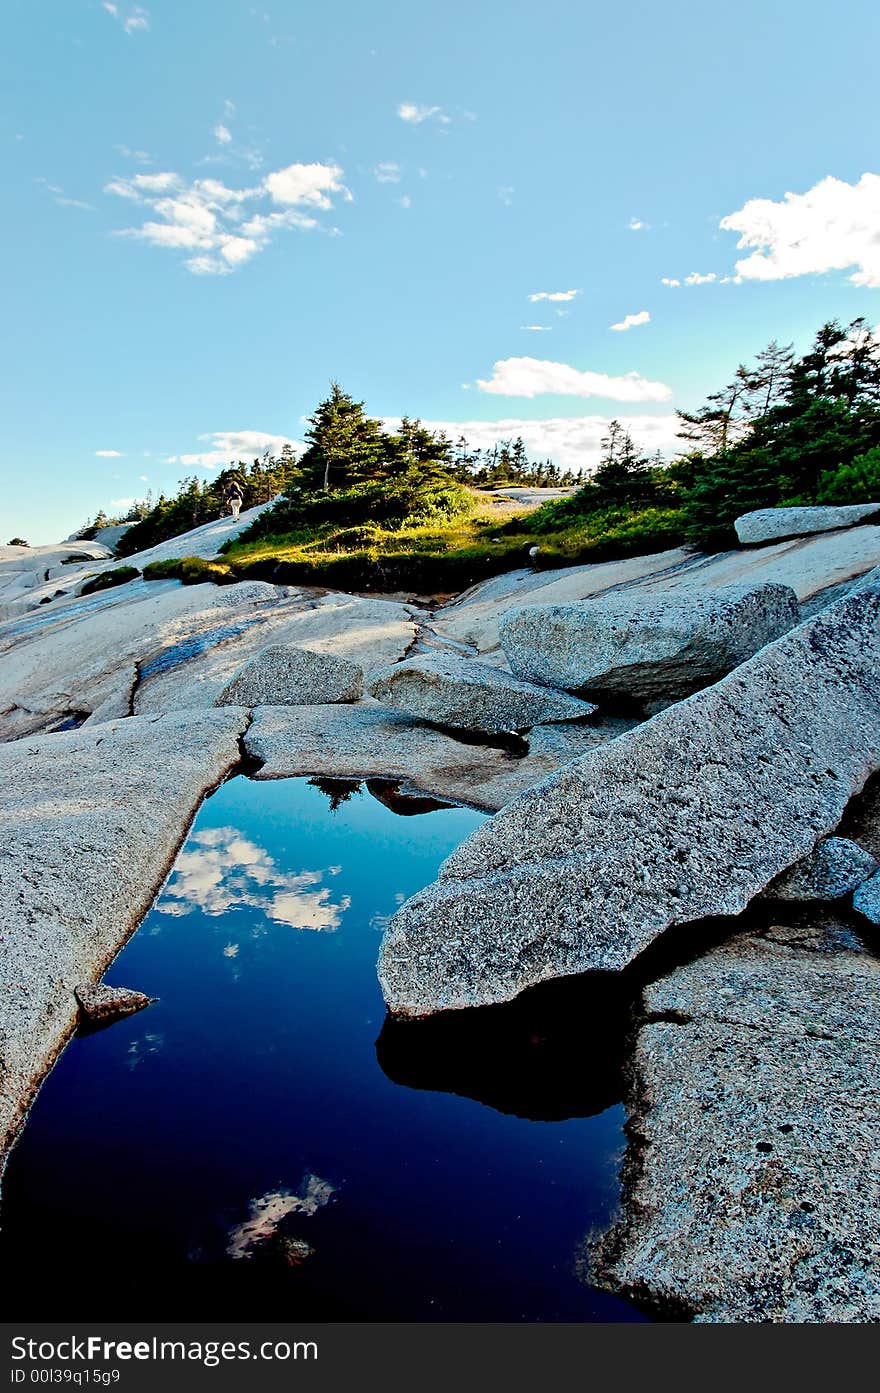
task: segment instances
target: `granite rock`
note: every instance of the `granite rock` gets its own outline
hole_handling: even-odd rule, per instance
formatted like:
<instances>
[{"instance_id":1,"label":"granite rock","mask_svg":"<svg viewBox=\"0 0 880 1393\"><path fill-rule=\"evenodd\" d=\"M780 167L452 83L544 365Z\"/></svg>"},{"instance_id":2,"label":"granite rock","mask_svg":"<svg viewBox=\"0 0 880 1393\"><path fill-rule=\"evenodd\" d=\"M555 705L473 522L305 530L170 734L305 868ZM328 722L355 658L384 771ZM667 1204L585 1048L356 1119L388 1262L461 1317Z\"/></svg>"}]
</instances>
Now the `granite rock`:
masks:
<instances>
[{"instance_id":1,"label":"granite rock","mask_svg":"<svg viewBox=\"0 0 880 1393\"><path fill-rule=\"evenodd\" d=\"M878 868L878 862L874 856L851 840L841 837L829 837L819 843L812 854L794 866L768 888L767 895L778 900L803 902L842 899L869 878Z\"/></svg>"},{"instance_id":2,"label":"granite rock","mask_svg":"<svg viewBox=\"0 0 880 1393\"><path fill-rule=\"evenodd\" d=\"M775 926L760 934L742 934L647 987L629 1072L629 1148L624 1162L622 1206L618 1221L593 1247L591 1280L669 1314L710 1322L842 1323L880 1320L880 960L864 951L844 925L830 924Z\"/></svg>"},{"instance_id":3,"label":"granite rock","mask_svg":"<svg viewBox=\"0 0 880 1393\"><path fill-rule=\"evenodd\" d=\"M734 524L738 539L744 545L754 545L851 527L877 516L880 512L880 502L839 506L815 506L761 509L744 514Z\"/></svg>"},{"instance_id":4,"label":"granite rock","mask_svg":"<svg viewBox=\"0 0 880 1393\"><path fill-rule=\"evenodd\" d=\"M356 701L363 695L363 672L360 666L342 657L288 645L268 645L242 667L218 696L215 704L251 707L259 705L292 706Z\"/></svg>"},{"instance_id":5,"label":"granite rock","mask_svg":"<svg viewBox=\"0 0 880 1393\"><path fill-rule=\"evenodd\" d=\"M86 1021L93 1025L104 1024L137 1012L151 1004L151 998L140 992L131 989L111 987L105 984L84 984L76 988L75 995Z\"/></svg>"},{"instance_id":6,"label":"granite rock","mask_svg":"<svg viewBox=\"0 0 880 1393\"><path fill-rule=\"evenodd\" d=\"M449 727L482 732L489 734L528 729L539 724L588 717L596 707L562 692L519 680L503 670L452 653L439 652L412 657L374 672L368 690L380 702L418 718Z\"/></svg>"},{"instance_id":7,"label":"granite rock","mask_svg":"<svg viewBox=\"0 0 880 1393\"><path fill-rule=\"evenodd\" d=\"M202 799L240 759L239 740L249 719L243 710L227 709L118 720L62 734L42 735L0 745L0 903L3 909L0 931L0 1160L21 1122L31 1097L78 1021L76 988L99 978L149 908Z\"/></svg>"},{"instance_id":8,"label":"granite rock","mask_svg":"<svg viewBox=\"0 0 880 1393\"><path fill-rule=\"evenodd\" d=\"M509 612L500 623L500 640L513 672L525 679L575 691L604 695L623 695L642 702L674 701L718 679L797 624L800 615L795 593L781 584L767 584L696 591L671 591L611 596L570 605L528 606Z\"/></svg>"},{"instance_id":9,"label":"granite rock","mask_svg":"<svg viewBox=\"0 0 880 1393\"><path fill-rule=\"evenodd\" d=\"M724 679L546 778L473 833L442 865L438 881L409 900L393 918L383 940L379 971L386 1002L394 1013L419 1015L445 1009L504 1001L543 980L593 969L620 970L672 926L741 912L771 881L812 851L817 841L835 829L848 802L880 765L880 569L858 589L760 652Z\"/></svg>"},{"instance_id":10,"label":"granite rock","mask_svg":"<svg viewBox=\"0 0 880 1393\"><path fill-rule=\"evenodd\" d=\"M263 764L254 777L259 779L311 775L344 778L383 779L399 783L401 792L453 801L494 811L586 751L619 736L631 723L615 720L536 727L528 736L528 751L523 758L502 746L468 742L429 724L416 721L371 702L363 704L281 708L257 707L244 743L248 753Z\"/></svg>"},{"instance_id":11,"label":"granite rock","mask_svg":"<svg viewBox=\"0 0 880 1393\"><path fill-rule=\"evenodd\" d=\"M874 925L880 925L880 873L876 873L856 889L853 899L853 905L857 913Z\"/></svg>"}]
</instances>

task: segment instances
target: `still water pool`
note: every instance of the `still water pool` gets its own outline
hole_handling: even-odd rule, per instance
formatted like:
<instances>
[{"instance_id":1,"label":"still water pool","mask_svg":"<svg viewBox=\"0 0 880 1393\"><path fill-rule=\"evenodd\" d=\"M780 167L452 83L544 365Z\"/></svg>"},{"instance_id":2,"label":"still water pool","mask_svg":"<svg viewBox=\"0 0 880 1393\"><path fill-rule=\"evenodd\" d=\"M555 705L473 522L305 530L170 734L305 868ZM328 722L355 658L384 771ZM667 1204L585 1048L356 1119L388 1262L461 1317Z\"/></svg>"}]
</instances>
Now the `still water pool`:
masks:
<instances>
[{"instance_id":1,"label":"still water pool","mask_svg":"<svg viewBox=\"0 0 880 1393\"><path fill-rule=\"evenodd\" d=\"M111 983L141 989L159 1000L136 1016L71 1042L41 1092L5 1175L0 1234L6 1318L270 1319L572 1321L641 1319L627 1303L592 1289L582 1274L582 1241L614 1211L623 1142L618 1053L624 1002L577 982L513 1005L418 1022L387 1022L375 971L382 927L401 901L433 879L441 861L482 819L473 811L399 799L388 785L292 780L259 783L238 775L205 801L159 900L106 975Z\"/></svg>"}]
</instances>

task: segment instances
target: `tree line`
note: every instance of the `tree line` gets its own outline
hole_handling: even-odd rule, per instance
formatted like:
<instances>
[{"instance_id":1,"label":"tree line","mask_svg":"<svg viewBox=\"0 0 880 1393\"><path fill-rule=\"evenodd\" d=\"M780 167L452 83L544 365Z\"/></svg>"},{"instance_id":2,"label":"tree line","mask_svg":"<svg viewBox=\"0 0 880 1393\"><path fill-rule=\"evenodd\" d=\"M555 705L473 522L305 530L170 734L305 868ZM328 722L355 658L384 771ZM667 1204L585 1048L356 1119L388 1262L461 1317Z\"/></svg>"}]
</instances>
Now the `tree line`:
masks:
<instances>
[{"instance_id":1,"label":"tree line","mask_svg":"<svg viewBox=\"0 0 880 1393\"><path fill-rule=\"evenodd\" d=\"M853 503L880 499L880 339L860 317L844 327L835 320L822 325L807 353L797 358L791 345L770 344L749 364L739 364L729 384L710 394L698 411L678 413L683 450L677 459L666 465L658 455L646 457L620 422L613 421L603 442L599 467L578 493L555 510L559 519L609 509L644 510L658 508L681 509L687 539L707 549L730 546L735 540L733 521L748 510L776 506Z\"/></svg>"},{"instance_id":2,"label":"tree line","mask_svg":"<svg viewBox=\"0 0 880 1393\"><path fill-rule=\"evenodd\" d=\"M644 452L620 422L613 420L602 443L600 462L594 472L561 470L550 460L530 460L522 439L500 441L486 449L473 449L462 435L456 442L407 416L390 430L336 383L309 419L301 454L287 444L277 457L268 453L249 464L231 464L210 481L195 476L181 481L175 494L135 503L124 518L112 519L101 514L78 535L85 537L116 520L133 523L116 550L125 556L211 520L224 512L226 489L234 479L242 490L244 510L277 499L249 530L249 536L277 535L313 524L397 526L450 519L471 507L465 486L578 486L572 497L542 509L535 522L570 527L580 516L608 511L619 515L662 510L680 515L685 538L707 549L732 545L734 518L751 509L787 504L840 503L880 500L880 340L861 317L845 326L835 320L822 325L808 351L798 358L791 346L771 342L751 363L738 365L730 381L693 412L678 412L682 450L672 463Z\"/></svg>"}]
</instances>

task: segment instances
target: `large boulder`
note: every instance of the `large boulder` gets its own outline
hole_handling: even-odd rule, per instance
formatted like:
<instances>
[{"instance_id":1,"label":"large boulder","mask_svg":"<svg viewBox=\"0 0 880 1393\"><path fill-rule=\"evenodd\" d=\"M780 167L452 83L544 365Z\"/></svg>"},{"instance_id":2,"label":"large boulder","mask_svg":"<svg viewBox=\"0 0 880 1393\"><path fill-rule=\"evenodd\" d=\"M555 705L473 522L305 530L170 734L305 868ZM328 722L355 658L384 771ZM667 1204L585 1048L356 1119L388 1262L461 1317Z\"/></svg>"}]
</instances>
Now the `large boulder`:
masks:
<instances>
[{"instance_id":1,"label":"large boulder","mask_svg":"<svg viewBox=\"0 0 880 1393\"><path fill-rule=\"evenodd\" d=\"M451 653L439 652L410 658L376 671L369 684L369 692L382 703L416 717L449 727L491 734L526 729L540 724L575 719L591 715L597 708L567 694L519 680L502 670Z\"/></svg>"},{"instance_id":2,"label":"large boulder","mask_svg":"<svg viewBox=\"0 0 880 1393\"><path fill-rule=\"evenodd\" d=\"M625 1159L621 1212L614 1226L594 1247L590 1278L598 1284L650 1304L664 1314L689 1315L703 1322L781 1322L842 1323L880 1320L880 1187L877 1169L880 1139L880 962L841 924L817 922L771 927L761 934L742 934L647 986L628 1073L631 1144Z\"/></svg>"},{"instance_id":3,"label":"large boulder","mask_svg":"<svg viewBox=\"0 0 880 1393\"><path fill-rule=\"evenodd\" d=\"M850 527L880 514L880 502L840 506L817 506L761 509L744 514L734 524L738 539L744 545L754 545Z\"/></svg>"},{"instance_id":4,"label":"large boulder","mask_svg":"<svg viewBox=\"0 0 880 1393\"><path fill-rule=\"evenodd\" d=\"M215 704L251 707L261 705L286 706L358 701L363 693L363 672L360 666L342 657L288 645L270 645L260 651L242 667L217 697Z\"/></svg>"},{"instance_id":5,"label":"large boulder","mask_svg":"<svg viewBox=\"0 0 880 1393\"><path fill-rule=\"evenodd\" d=\"M770 646L716 684L567 766L516 800L472 834L442 866L439 880L406 903L389 924L381 950L380 975L387 1004L396 1013L419 1015L442 1009L505 1001L539 981L593 969L621 969L670 927L720 915L736 915L777 876L808 854L839 822L847 803L880 765L880 569L854 591Z\"/></svg>"},{"instance_id":6,"label":"large boulder","mask_svg":"<svg viewBox=\"0 0 880 1393\"><path fill-rule=\"evenodd\" d=\"M799 613L795 592L780 584L727 586L716 590L617 595L572 604L527 606L510 611L500 623L501 643L512 670L522 678L579 692L622 695L646 702L675 700L721 677L798 623Z\"/></svg>"}]
</instances>

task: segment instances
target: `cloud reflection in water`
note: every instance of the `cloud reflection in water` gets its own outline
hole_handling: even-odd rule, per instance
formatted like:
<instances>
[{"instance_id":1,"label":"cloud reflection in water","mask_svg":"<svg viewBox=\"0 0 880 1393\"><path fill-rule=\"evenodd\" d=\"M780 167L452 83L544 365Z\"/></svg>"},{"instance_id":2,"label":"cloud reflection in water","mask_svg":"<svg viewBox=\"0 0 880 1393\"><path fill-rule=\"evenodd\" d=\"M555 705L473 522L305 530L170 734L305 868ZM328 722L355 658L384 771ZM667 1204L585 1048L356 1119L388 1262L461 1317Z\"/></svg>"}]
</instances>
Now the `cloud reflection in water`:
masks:
<instances>
[{"instance_id":1,"label":"cloud reflection in water","mask_svg":"<svg viewBox=\"0 0 880 1393\"><path fill-rule=\"evenodd\" d=\"M164 914L178 917L196 910L213 917L244 907L261 912L267 920L299 929L335 932L352 900L345 894L334 900L330 888L321 884L323 876L339 874L340 866L294 873L283 871L265 850L232 827L196 830L179 856L172 875L155 909ZM223 952L232 958L235 945L230 943Z\"/></svg>"}]
</instances>

